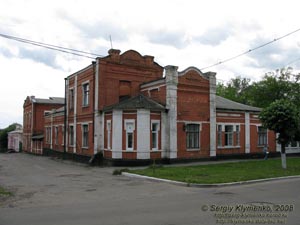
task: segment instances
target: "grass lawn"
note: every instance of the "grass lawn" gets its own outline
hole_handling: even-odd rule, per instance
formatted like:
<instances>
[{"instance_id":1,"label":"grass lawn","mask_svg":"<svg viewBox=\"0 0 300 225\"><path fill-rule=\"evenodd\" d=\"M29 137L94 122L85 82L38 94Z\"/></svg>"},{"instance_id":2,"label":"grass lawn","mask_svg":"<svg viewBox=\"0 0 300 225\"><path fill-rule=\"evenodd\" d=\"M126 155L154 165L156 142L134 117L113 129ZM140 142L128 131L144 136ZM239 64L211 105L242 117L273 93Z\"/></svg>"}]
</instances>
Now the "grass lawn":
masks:
<instances>
[{"instance_id":1,"label":"grass lawn","mask_svg":"<svg viewBox=\"0 0 300 225\"><path fill-rule=\"evenodd\" d=\"M6 197L4 196L10 196L13 194L11 192L7 191L2 187L0 185L0 198L2 196Z\"/></svg>"},{"instance_id":2,"label":"grass lawn","mask_svg":"<svg viewBox=\"0 0 300 225\"><path fill-rule=\"evenodd\" d=\"M240 162L216 164L192 166L170 167L150 167L146 169L140 170L130 170L129 172L131 173L154 177L190 183L210 184L217 183L223 183L243 181L287 176L296 175L300 175L300 158L287 158L287 170L282 169L281 164L281 159L256 160Z\"/></svg>"}]
</instances>

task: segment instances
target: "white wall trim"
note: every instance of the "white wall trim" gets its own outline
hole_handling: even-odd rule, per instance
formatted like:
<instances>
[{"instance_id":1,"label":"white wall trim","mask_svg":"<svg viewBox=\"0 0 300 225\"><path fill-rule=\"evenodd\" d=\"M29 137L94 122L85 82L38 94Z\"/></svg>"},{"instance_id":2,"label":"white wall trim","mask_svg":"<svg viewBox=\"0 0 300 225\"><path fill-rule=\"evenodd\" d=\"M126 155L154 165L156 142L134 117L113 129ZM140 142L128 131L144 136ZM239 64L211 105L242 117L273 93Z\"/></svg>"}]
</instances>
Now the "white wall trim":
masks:
<instances>
[{"instance_id":1,"label":"white wall trim","mask_svg":"<svg viewBox=\"0 0 300 225\"><path fill-rule=\"evenodd\" d=\"M247 111L245 114L245 152L246 154L250 153L250 134L251 136L250 131L250 115Z\"/></svg>"},{"instance_id":2,"label":"white wall trim","mask_svg":"<svg viewBox=\"0 0 300 225\"><path fill-rule=\"evenodd\" d=\"M122 114L122 110L115 110L117 109L113 110L112 121L113 126L112 127L112 158L114 159L118 159L122 158L122 131L123 133L122 124L122 120L123 116Z\"/></svg>"},{"instance_id":3,"label":"white wall trim","mask_svg":"<svg viewBox=\"0 0 300 225\"><path fill-rule=\"evenodd\" d=\"M137 159L150 159L150 110L140 109L138 109L137 112Z\"/></svg>"}]
</instances>

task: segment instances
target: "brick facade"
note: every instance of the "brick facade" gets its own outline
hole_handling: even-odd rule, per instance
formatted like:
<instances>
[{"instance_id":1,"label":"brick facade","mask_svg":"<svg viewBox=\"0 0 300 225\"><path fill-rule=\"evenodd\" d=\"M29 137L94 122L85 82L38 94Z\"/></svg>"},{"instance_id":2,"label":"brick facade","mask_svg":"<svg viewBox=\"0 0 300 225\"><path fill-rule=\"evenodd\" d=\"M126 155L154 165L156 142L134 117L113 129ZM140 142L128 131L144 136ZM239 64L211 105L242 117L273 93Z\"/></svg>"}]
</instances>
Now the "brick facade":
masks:
<instances>
[{"instance_id":1,"label":"brick facade","mask_svg":"<svg viewBox=\"0 0 300 225\"><path fill-rule=\"evenodd\" d=\"M162 67L155 62L153 56L142 56L138 52L130 50L121 54L119 50L110 49L108 57L99 58L87 67L71 75L66 78L66 116L63 108L53 110L45 115L42 130L44 134L44 147L55 151L71 153L80 156L86 156L91 157L101 152L106 159L119 161L136 160L169 159L173 160L211 158L220 156L261 154L263 145L267 144L271 152L276 152L275 133L262 129L258 116L260 109L244 105L216 96L215 91L216 74L211 72L205 73L194 67L190 67L181 72L177 72L177 67L173 66ZM24 104L24 112L30 111L28 106ZM66 140L62 137L65 131Z\"/></svg>"},{"instance_id":2,"label":"brick facade","mask_svg":"<svg viewBox=\"0 0 300 225\"><path fill-rule=\"evenodd\" d=\"M44 119L45 113L54 109L61 107L64 103L64 99L62 98L50 97L49 99L45 99L35 98L35 96L29 96L24 100L23 111L23 150L30 153L37 154L42 154L43 146L43 139L45 123Z\"/></svg>"}]
</instances>

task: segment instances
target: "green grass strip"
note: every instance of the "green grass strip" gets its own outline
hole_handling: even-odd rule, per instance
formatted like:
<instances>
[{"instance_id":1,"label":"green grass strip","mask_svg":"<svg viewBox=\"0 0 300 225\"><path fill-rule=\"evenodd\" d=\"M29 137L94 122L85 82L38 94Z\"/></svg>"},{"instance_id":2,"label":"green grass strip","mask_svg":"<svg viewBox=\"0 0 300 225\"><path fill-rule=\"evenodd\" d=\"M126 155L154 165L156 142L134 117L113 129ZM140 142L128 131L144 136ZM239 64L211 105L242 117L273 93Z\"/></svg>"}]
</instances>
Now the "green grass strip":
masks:
<instances>
[{"instance_id":1,"label":"green grass strip","mask_svg":"<svg viewBox=\"0 0 300 225\"><path fill-rule=\"evenodd\" d=\"M0 196L12 196L12 193L4 189L4 188L0 186Z\"/></svg>"},{"instance_id":2,"label":"green grass strip","mask_svg":"<svg viewBox=\"0 0 300 225\"><path fill-rule=\"evenodd\" d=\"M226 163L191 166L157 167L150 167L146 169L138 170L130 170L131 173L153 177L166 179L190 183L209 184L226 183L261 179L270 178L300 175L300 158L287 158L287 170L281 168L281 159L256 160L250 161Z\"/></svg>"}]
</instances>

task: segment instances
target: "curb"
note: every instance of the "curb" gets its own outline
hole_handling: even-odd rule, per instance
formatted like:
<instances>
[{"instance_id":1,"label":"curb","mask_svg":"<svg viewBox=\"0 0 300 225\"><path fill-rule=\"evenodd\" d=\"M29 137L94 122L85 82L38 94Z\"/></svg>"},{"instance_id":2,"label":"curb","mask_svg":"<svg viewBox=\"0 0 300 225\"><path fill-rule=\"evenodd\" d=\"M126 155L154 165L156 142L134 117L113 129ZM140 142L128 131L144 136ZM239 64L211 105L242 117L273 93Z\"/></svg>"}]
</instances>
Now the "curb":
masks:
<instances>
[{"instance_id":1,"label":"curb","mask_svg":"<svg viewBox=\"0 0 300 225\"><path fill-rule=\"evenodd\" d=\"M260 183L270 181L283 180L295 178L300 178L300 175L289 176L283 177L269 178L253 180L226 183L210 184L186 183L188 182L175 181L166 179L152 177L141 175L125 172L123 172L122 175L129 177L135 178L148 180L156 182L161 182L168 183L180 186L193 187L205 188L220 187L232 186L239 185L252 184L256 183Z\"/></svg>"}]
</instances>

